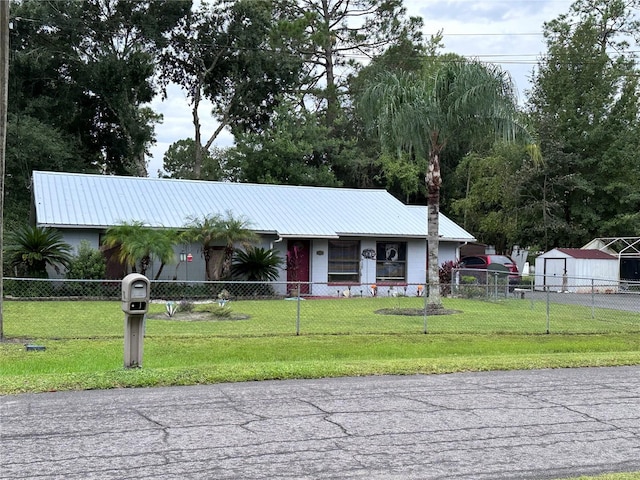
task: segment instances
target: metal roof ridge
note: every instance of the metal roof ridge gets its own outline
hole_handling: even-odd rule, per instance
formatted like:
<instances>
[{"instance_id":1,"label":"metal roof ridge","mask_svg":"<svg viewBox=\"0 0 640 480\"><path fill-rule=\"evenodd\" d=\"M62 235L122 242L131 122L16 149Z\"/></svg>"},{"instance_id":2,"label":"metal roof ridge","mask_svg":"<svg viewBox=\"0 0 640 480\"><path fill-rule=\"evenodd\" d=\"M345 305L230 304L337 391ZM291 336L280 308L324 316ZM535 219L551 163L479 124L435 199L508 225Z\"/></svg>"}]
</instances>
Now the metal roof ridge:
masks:
<instances>
[{"instance_id":1,"label":"metal roof ridge","mask_svg":"<svg viewBox=\"0 0 640 480\"><path fill-rule=\"evenodd\" d=\"M143 177L128 175L99 174L95 173L69 172L34 170L32 174L71 176L79 176L99 178L110 178L143 181L177 182L206 184L229 185L238 185L255 186L269 188L283 188L336 190L341 191L356 191L361 192L365 191L374 192L384 192L389 194L395 199L385 188L365 188L326 186L300 185L276 184L248 182L216 181L197 179L185 179L152 177Z\"/></svg>"}]
</instances>

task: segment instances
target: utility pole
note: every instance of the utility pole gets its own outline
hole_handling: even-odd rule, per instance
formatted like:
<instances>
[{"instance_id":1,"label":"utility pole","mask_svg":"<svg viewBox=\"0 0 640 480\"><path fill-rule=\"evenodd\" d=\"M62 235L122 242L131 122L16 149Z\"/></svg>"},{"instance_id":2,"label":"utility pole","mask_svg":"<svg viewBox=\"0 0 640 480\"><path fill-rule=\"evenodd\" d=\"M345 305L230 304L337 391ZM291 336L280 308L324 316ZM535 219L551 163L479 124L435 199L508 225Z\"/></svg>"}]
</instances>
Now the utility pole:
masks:
<instances>
[{"instance_id":1,"label":"utility pole","mask_svg":"<svg viewBox=\"0 0 640 480\"><path fill-rule=\"evenodd\" d=\"M5 168L6 136L7 128L8 94L9 60L9 12L10 0L0 0L0 341L4 340L3 309L4 286L3 279L3 275L4 225L4 212Z\"/></svg>"}]
</instances>

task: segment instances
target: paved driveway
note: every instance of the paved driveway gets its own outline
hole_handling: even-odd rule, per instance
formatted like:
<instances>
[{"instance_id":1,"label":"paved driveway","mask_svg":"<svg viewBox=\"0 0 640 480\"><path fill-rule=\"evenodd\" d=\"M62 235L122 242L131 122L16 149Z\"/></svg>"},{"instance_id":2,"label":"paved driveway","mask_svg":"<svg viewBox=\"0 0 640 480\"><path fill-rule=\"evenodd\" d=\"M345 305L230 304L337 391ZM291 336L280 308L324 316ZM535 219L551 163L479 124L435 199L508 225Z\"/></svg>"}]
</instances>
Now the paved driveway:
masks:
<instances>
[{"instance_id":1,"label":"paved driveway","mask_svg":"<svg viewBox=\"0 0 640 480\"><path fill-rule=\"evenodd\" d=\"M1 397L0 479L275 479L301 478L436 479L542 479L620 471L640 471L640 367L626 367L478 373L423 376L397 376L258 382L187 387L52 393Z\"/></svg>"},{"instance_id":2,"label":"paved driveway","mask_svg":"<svg viewBox=\"0 0 640 480\"><path fill-rule=\"evenodd\" d=\"M552 292L534 291L525 293L527 299L533 298L534 300L546 302L548 297L550 303L582 305L582 306L636 312L640 312L640 295L636 293L600 294L592 295L588 293L564 293Z\"/></svg>"}]
</instances>

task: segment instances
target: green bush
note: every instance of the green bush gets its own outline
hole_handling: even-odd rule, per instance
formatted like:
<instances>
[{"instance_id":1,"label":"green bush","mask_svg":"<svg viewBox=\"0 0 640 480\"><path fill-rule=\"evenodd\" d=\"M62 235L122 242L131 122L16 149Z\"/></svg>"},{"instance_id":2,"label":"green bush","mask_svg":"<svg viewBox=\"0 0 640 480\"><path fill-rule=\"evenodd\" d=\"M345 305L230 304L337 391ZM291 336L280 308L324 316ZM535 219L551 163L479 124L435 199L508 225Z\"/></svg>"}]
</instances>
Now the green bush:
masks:
<instances>
[{"instance_id":1,"label":"green bush","mask_svg":"<svg viewBox=\"0 0 640 480\"><path fill-rule=\"evenodd\" d=\"M223 306L216 304L211 304L206 307L203 311L210 313L217 318L227 318L231 317L231 313L232 313L231 309L227 306Z\"/></svg>"},{"instance_id":2,"label":"green bush","mask_svg":"<svg viewBox=\"0 0 640 480\"><path fill-rule=\"evenodd\" d=\"M178 311L187 313L192 312L194 308L194 304L190 301L185 299L179 302L178 307Z\"/></svg>"},{"instance_id":3,"label":"green bush","mask_svg":"<svg viewBox=\"0 0 640 480\"><path fill-rule=\"evenodd\" d=\"M77 253L71 260L66 274L66 278L71 279L104 279L106 272L106 262L104 257L100 251L91 247L89 241L82 240L78 248Z\"/></svg>"},{"instance_id":4,"label":"green bush","mask_svg":"<svg viewBox=\"0 0 640 480\"><path fill-rule=\"evenodd\" d=\"M279 255L278 250L252 247L244 251L237 251L234 256L233 260L232 271L234 277L241 280L258 281L273 281L278 279L279 275L279 268L283 265L283 260Z\"/></svg>"},{"instance_id":5,"label":"green bush","mask_svg":"<svg viewBox=\"0 0 640 480\"><path fill-rule=\"evenodd\" d=\"M4 295L19 298L43 298L55 296L55 290L53 283L50 281L23 279L7 280L4 283Z\"/></svg>"}]
</instances>

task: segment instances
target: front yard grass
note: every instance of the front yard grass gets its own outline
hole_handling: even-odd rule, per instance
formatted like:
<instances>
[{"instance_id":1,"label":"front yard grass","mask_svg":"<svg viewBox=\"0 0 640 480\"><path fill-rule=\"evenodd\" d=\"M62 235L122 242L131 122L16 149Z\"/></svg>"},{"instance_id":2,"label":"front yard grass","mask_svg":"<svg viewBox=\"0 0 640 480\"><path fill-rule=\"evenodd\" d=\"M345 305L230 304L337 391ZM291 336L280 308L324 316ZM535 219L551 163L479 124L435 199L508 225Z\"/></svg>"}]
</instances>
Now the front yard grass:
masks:
<instances>
[{"instance_id":1,"label":"front yard grass","mask_svg":"<svg viewBox=\"0 0 640 480\"><path fill-rule=\"evenodd\" d=\"M626 312L608 312L606 320L591 317L591 310L583 307L554 307L551 335L546 335L546 318L544 306L518 301L496 304L467 300L445 300L445 307L462 313L427 317L428 335L423 334L424 318L395 315L375 315L374 311L381 308L421 307L422 298L365 298L361 299L312 300L301 302L300 335L296 335L297 302L284 300L231 302L232 311L246 315L249 319L210 321L184 321L163 316L164 304L153 304L147 324L142 369L123 370L123 315L118 302L4 302L4 328L7 341L0 344L0 394L61 390L178 385L219 382L363 375L448 373L447 372L640 364L640 332L637 315ZM25 351L26 342L46 346L46 351Z\"/></svg>"}]
</instances>

